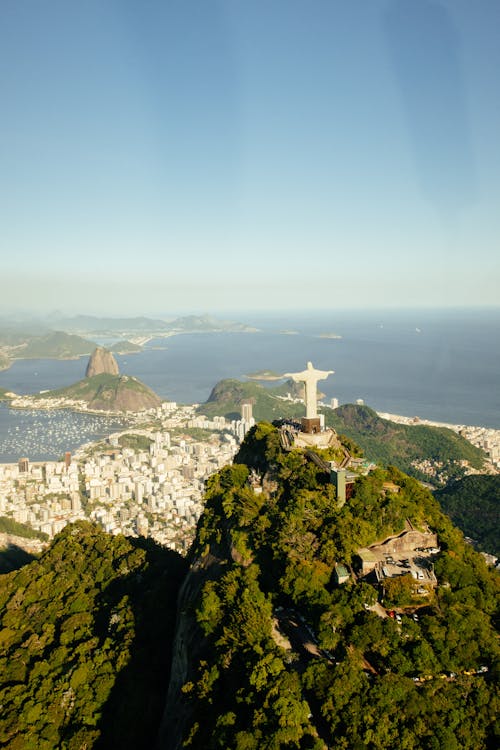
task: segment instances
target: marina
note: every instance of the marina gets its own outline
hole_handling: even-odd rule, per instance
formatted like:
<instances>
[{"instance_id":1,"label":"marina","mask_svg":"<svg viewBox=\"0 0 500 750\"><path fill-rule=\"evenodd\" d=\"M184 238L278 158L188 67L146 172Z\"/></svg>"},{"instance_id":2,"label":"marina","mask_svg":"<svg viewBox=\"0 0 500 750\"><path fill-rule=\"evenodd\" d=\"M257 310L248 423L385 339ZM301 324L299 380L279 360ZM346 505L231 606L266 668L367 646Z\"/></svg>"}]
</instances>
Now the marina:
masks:
<instances>
[{"instance_id":1,"label":"marina","mask_svg":"<svg viewBox=\"0 0 500 750\"><path fill-rule=\"evenodd\" d=\"M0 459L2 463L17 462L20 457L27 456L32 461L56 460L67 451L73 452L83 444L101 439L113 432L124 428L127 424L126 420L114 417L112 418L78 413L62 409L53 410L11 409L4 402L0 407Z\"/></svg>"}]
</instances>

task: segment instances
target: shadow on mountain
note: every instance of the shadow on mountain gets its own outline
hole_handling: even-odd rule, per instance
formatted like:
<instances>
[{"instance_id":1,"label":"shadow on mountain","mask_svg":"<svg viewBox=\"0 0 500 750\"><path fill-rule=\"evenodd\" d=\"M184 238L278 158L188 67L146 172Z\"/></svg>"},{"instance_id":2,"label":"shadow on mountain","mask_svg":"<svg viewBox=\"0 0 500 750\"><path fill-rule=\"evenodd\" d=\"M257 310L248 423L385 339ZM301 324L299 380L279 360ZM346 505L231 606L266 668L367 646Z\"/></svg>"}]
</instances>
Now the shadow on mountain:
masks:
<instances>
[{"instance_id":1,"label":"shadow on mountain","mask_svg":"<svg viewBox=\"0 0 500 750\"><path fill-rule=\"evenodd\" d=\"M10 544L5 548L0 550L0 574L8 573L18 569L31 562L35 559L35 556L29 553L20 546L14 544Z\"/></svg>"},{"instance_id":2,"label":"shadow on mountain","mask_svg":"<svg viewBox=\"0 0 500 750\"><path fill-rule=\"evenodd\" d=\"M113 628L120 629L121 622L114 622L113 614L126 596L133 611L134 623L134 639L129 647L131 656L127 664L118 672L113 688L104 708L98 728L102 735L93 747L103 750L120 748L120 750L150 748L154 745L164 709L169 682L172 648L175 628L177 595L187 568L186 560L174 551L163 548L151 539L129 539L131 544L146 551L146 564L142 572L115 581L103 592L97 605L95 630L102 642L111 634Z\"/></svg>"}]
</instances>

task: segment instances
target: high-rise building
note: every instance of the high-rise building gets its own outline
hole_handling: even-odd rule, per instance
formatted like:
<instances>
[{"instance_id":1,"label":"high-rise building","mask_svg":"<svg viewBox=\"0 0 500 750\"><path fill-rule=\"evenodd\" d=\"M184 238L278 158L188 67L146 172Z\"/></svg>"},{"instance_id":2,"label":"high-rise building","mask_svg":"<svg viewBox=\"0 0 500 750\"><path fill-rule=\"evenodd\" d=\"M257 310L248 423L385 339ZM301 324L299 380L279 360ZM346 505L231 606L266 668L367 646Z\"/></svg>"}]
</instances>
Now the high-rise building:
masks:
<instances>
[{"instance_id":1,"label":"high-rise building","mask_svg":"<svg viewBox=\"0 0 500 750\"><path fill-rule=\"evenodd\" d=\"M27 473L29 469L29 459L26 457L24 457L19 459L18 464L19 473Z\"/></svg>"},{"instance_id":2,"label":"high-rise building","mask_svg":"<svg viewBox=\"0 0 500 750\"><path fill-rule=\"evenodd\" d=\"M250 422L252 418L252 403L250 402L242 402L241 407L242 419L247 422Z\"/></svg>"},{"instance_id":3,"label":"high-rise building","mask_svg":"<svg viewBox=\"0 0 500 750\"><path fill-rule=\"evenodd\" d=\"M144 487L142 483L136 480L134 488L134 492L135 500L137 504L141 504L143 500L144 492Z\"/></svg>"},{"instance_id":4,"label":"high-rise building","mask_svg":"<svg viewBox=\"0 0 500 750\"><path fill-rule=\"evenodd\" d=\"M142 514L137 516L136 521L136 531L139 536L148 536L148 530L149 524L148 519Z\"/></svg>"}]
</instances>

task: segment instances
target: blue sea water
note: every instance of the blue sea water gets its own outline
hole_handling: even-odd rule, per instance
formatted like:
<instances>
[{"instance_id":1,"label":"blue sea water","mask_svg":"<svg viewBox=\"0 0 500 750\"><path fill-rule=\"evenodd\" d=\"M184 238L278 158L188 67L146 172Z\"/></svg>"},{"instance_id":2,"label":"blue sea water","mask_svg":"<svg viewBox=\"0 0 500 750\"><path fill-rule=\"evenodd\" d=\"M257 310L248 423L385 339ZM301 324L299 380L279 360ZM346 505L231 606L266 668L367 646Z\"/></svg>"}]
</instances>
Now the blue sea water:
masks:
<instances>
[{"instance_id":1,"label":"blue sea water","mask_svg":"<svg viewBox=\"0 0 500 750\"><path fill-rule=\"evenodd\" d=\"M243 378L246 374L264 369L282 372L302 370L309 359L319 369L333 369L336 373L319 384L327 398L337 397L342 404L361 398L376 410L458 424L472 424L500 429L500 308L482 310L354 311L281 314L234 313L231 318L259 328L258 333L234 333L186 334L150 341L142 353L116 356L122 373L137 376L163 397L182 403L201 403L207 399L214 384L224 378ZM84 376L86 359L68 361L42 360L17 360L10 369L0 373L0 386L21 393L32 393L71 384ZM323 334L336 334L342 338L324 338ZM4 422L0 411L0 442Z\"/></svg>"}]
</instances>

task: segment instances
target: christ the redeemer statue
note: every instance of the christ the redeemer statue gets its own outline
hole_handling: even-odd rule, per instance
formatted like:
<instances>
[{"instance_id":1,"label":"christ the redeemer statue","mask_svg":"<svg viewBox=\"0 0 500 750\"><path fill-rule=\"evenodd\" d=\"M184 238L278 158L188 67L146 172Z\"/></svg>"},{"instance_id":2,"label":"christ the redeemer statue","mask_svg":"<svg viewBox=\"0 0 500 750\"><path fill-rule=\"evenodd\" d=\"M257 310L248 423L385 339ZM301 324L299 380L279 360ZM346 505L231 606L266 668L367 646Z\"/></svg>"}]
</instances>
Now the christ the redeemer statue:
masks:
<instances>
[{"instance_id":1,"label":"christ the redeemer statue","mask_svg":"<svg viewBox=\"0 0 500 750\"><path fill-rule=\"evenodd\" d=\"M283 377L291 377L296 382L304 382L305 386L306 419L312 419L317 418L317 381L325 379L335 371L326 371L316 370L310 361L307 364L307 369L298 373L285 373Z\"/></svg>"}]
</instances>

